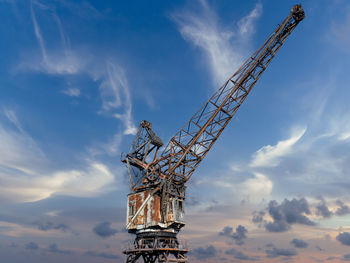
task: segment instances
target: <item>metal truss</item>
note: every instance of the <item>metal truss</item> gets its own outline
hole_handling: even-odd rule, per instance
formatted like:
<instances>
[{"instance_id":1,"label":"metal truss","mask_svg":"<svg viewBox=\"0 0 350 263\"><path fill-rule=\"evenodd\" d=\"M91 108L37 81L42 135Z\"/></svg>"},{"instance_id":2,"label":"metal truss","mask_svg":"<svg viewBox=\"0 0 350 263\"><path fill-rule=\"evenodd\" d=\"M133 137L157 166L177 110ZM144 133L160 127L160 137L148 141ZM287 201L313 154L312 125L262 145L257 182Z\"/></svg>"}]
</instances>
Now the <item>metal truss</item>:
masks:
<instances>
[{"instance_id":1,"label":"metal truss","mask_svg":"<svg viewBox=\"0 0 350 263\"><path fill-rule=\"evenodd\" d=\"M162 173L167 175L175 181L184 183L189 179L196 168L208 152L248 95L279 49L297 25L304 17L304 13L300 5L295 5L288 16L283 22L270 36L265 42L239 69L203 106L183 127L169 142L158 161Z\"/></svg>"},{"instance_id":2,"label":"metal truss","mask_svg":"<svg viewBox=\"0 0 350 263\"><path fill-rule=\"evenodd\" d=\"M287 38L304 17L304 12L300 5L295 5L290 13L287 17L268 38L262 46L247 60L201 108L170 140L160 156L151 162L145 162L145 156L156 147L160 148L156 145L150 148L144 147L150 140L151 137L148 132L145 137L141 136L147 126L142 123L131 150L124 162L128 160L134 164L143 171L137 183L143 182L145 186L156 185L165 180L170 180L177 184L184 184L191 176L199 164L203 159L237 111ZM150 151L134 154L129 154L140 150L135 146L141 147L143 151L148 150ZM152 172L153 180L142 180L147 178ZM149 126L147 133L150 129L155 136ZM135 188L137 184L133 182Z\"/></svg>"}]
</instances>

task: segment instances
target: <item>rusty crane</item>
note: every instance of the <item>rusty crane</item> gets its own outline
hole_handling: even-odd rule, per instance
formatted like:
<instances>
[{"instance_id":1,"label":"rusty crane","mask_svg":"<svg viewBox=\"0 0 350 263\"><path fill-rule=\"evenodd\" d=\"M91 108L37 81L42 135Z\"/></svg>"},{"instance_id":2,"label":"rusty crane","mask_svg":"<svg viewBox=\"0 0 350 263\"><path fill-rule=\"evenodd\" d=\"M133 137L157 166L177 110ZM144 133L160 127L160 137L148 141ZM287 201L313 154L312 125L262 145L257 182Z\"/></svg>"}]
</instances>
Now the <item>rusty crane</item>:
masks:
<instances>
[{"instance_id":1,"label":"rusty crane","mask_svg":"<svg viewBox=\"0 0 350 263\"><path fill-rule=\"evenodd\" d=\"M182 246L177 238L177 234L184 225L184 205L186 184L197 167L211 148L229 122L233 117L279 49L300 21L304 19L305 15L301 5L295 5L287 17L268 38L265 42L199 110L170 140L161 153L159 153L163 146L163 142L153 131L150 123L142 120L137 134L128 153L121 160L127 164L130 183L130 192L127 203L127 223L126 227L129 233L137 234L135 239L123 252L127 255L126 263L133 263L140 259L147 263L160 262L187 262L187 248Z\"/></svg>"}]
</instances>

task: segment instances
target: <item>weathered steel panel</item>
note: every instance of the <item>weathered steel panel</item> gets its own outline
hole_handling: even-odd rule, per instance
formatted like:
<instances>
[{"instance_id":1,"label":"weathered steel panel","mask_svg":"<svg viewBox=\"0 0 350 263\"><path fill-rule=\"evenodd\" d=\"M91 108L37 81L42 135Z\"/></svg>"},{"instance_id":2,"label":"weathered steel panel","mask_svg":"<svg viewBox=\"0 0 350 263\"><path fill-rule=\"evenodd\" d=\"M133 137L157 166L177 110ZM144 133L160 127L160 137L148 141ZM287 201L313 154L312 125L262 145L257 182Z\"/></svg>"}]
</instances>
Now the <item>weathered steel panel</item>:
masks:
<instances>
[{"instance_id":1,"label":"weathered steel panel","mask_svg":"<svg viewBox=\"0 0 350 263\"><path fill-rule=\"evenodd\" d=\"M165 219L165 222L162 222L161 211L161 203L159 195L153 195L143 209L138 215L128 228L128 230L135 230L144 229L157 226L162 228L167 227L175 223L184 224L184 218L183 201L178 199L171 198L168 203L167 208ZM136 211L140 208L142 204L147 198L150 194L150 190L145 190L145 191L129 194L128 199L127 225L133 217Z\"/></svg>"},{"instance_id":2,"label":"weathered steel panel","mask_svg":"<svg viewBox=\"0 0 350 263\"><path fill-rule=\"evenodd\" d=\"M144 208L130 225L127 230L132 230L141 229L153 226L159 226L162 222L161 223L160 202L160 197L156 195L151 197L147 204ZM149 196L150 192L151 191L147 190L135 193L129 195L128 198L127 225L135 214L130 211L136 212L141 206L145 199Z\"/></svg>"}]
</instances>

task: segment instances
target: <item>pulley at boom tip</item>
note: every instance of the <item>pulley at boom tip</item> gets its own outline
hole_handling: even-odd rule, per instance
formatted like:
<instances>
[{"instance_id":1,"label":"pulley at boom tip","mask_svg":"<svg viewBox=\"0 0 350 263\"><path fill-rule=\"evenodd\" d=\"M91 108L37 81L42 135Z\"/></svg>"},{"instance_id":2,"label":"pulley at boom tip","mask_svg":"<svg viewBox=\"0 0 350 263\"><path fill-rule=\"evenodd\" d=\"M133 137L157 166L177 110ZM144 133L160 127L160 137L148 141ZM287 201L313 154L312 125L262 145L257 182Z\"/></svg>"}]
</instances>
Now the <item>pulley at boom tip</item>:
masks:
<instances>
[{"instance_id":1,"label":"pulley at boom tip","mask_svg":"<svg viewBox=\"0 0 350 263\"><path fill-rule=\"evenodd\" d=\"M301 5L302 4L297 4L292 7L291 12L295 21L298 23L304 19L305 17L305 13Z\"/></svg>"}]
</instances>

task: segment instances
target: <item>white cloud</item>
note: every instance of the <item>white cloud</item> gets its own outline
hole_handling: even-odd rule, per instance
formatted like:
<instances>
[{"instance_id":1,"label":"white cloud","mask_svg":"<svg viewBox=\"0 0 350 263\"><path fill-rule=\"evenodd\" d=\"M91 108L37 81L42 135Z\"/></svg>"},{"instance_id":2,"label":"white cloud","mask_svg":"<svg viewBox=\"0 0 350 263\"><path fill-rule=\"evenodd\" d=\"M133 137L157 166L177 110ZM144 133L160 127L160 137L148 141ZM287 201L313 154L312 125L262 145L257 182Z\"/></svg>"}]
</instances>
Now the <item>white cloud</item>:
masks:
<instances>
[{"instance_id":1,"label":"white cloud","mask_svg":"<svg viewBox=\"0 0 350 263\"><path fill-rule=\"evenodd\" d=\"M263 147L253 154L248 168L244 166L244 162L239 166L241 170L247 170L262 173L268 176L279 189L278 191L286 196L299 195L299 194L331 196L339 198L342 196L349 196L349 186L348 177L350 170L350 160L348 154L350 147L350 116L347 109L347 105L343 105L340 99L334 94L343 94L339 91L341 87L335 83L338 88L331 96L327 95L328 101L321 105L326 109L320 113L318 108L308 112L309 116L302 116L305 120L309 119L307 133L305 129L294 130L290 138L278 142L274 145L268 145ZM316 93L318 95L322 87L318 86ZM317 121L309 117L317 116ZM338 101L335 104L333 100Z\"/></svg>"},{"instance_id":2,"label":"white cloud","mask_svg":"<svg viewBox=\"0 0 350 263\"><path fill-rule=\"evenodd\" d=\"M19 131L23 133L24 133L24 131L20 123L14 110L8 109L4 109L4 114L7 118L18 130Z\"/></svg>"},{"instance_id":3,"label":"white cloud","mask_svg":"<svg viewBox=\"0 0 350 263\"><path fill-rule=\"evenodd\" d=\"M68 95L66 96L75 97L79 97L81 92L80 91L78 88L68 88L64 90L63 89L62 93Z\"/></svg>"},{"instance_id":4,"label":"white cloud","mask_svg":"<svg viewBox=\"0 0 350 263\"><path fill-rule=\"evenodd\" d=\"M88 162L86 168L82 170L57 171L47 175L31 174L29 177L28 174L7 174L0 171L0 179L2 183L0 187L2 198L10 201L21 202L32 202L47 198L55 194L57 194L83 197L94 196L103 193L105 193L104 188L110 185L115 180L109 169L104 164L97 162Z\"/></svg>"},{"instance_id":5,"label":"white cloud","mask_svg":"<svg viewBox=\"0 0 350 263\"><path fill-rule=\"evenodd\" d=\"M55 13L57 12L53 12L53 17L59 30L62 46L64 50L66 56L70 55L68 51L72 48L70 48L70 40L68 36L66 34L63 27L61 20L57 14Z\"/></svg>"},{"instance_id":6,"label":"white cloud","mask_svg":"<svg viewBox=\"0 0 350 263\"><path fill-rule=\"evenodd\" d=\"M120 133L116 133L108 142L104 143L100 143L96 145L91 146L87 148L88 153L92 156L96 156L105 154L106 153L112 156L116 155L116 154L120 153L120 151L119 147L121 143L123 135Z\"/></svg>"},{"instance_id":7,"label":"white cloud","mask_svg":"<svg viewBox=\"0 0 350 263\"><path fill-rule=\"evenodd\" d=\"M256 172L252 171L251 172L249 168L245 168L245 172L244 177L237 177L236 173L231 173L213 178L213 176L203 177L197 180L196 183L203 189L207 189L205 196L205 200L206 199L214 198L216 201L220 199L220 203L225 204L239 204L242 200L249 201L250 204L259 204L263 200L269 199L273 189L274 185L273 181L266 175L260 172ZM203 203L204 207L209 204L204 204ZM248 177L248 179L244 178Z\"/></svg>"},{"instance_id":8,"label":"white cloud","mask_svg":"<svg viewBox=\"0 0 350 263\"><path fill-rule=\"evenodd\" d=\"M30 9L34 30L35 35L38 42L41 53L41 61L34 60L34 63L23 63L19 68L24 68L28 67L34 70L41 71L48 74L60 75L73 74L77 74L84 68L86 61L77 56L70 48L70 41L63 28L61 20L52 8L48 7L37 1L31 1ZM39 24L37 18L35 11L35 7L40 7L43 11L50 10L55 21L60 34L60 38L62 43L62 50L54 52L48 52L42 32Z\"/></svg>"},{"instance_id":9,"label":"white cloud","mask_svg":"<svg viewBox=\"0 0 350 263\"><path fill-rule=\"evenodd\" d=\"M273 188L273 182L266 176L261 173L254 173L254 177L245 180L239 183L234 183L231 176L225 176L218 178L216 178L213 182L212 178L204 178L198 182L211 185L215 185L223 189L231 189L234 194L241 197L245 197L249 196L249 199L256 201L261 201L262 198L269 196Z\"/></svg>"},{"instance_id":10,"label":"white cloud","mask_svg":"<svg viewBox=\"0 0 350 263\"><path fill-rule=\"evenodd\" d=\"M46 74L55 75L59 75L63 77L70 75L85 74L99 86L100 93L102 102L101 111L112 114L117 119L121 120L125 127L124 134L136 134L137 130L132 117L132 104L130 91L125 72L122 67L109 58L104 61L99 58L79 52L73 50L70 44L70 40L63 27L62 22L54 9L37 1L31 1L31 16L35 35L39 45L41 55L39 59L32 57L21 63L18 67L19 70L27 70L38 71ZM35 7L39 7L43 11L49 10L57 26L62 46L60 50L48 50L45 44L45 40L35 12ZM61 92L69 96L79 97L82 91L78 88L69 88Z\"/></svg>"},{"instance_id":11,"label":"white cloud","mask_svg":"<svg viewBox=\"0 0 350 263\"><path fill-rule=\"evenodd\" d=\"M46 159L45 155L35 141L28 135L24 132L20 124L14 111L7 109L5 111L5 115L11 123L15 124L14 130L9 128L0 123L0 166L2 170L16 170L24 173L31 174L35 173L33 172L34 167L41 166Z\"/></svg>"},{"instance_id":12,"label":"white cloud","mask_svg":"<svg viewBox=\"0 0 350 263\"><path fill-rule=\"evenodd\" d=\"M132 118L132 106L130 93L127 80L124 72L122 68L117 65L113 64L112 62L108 61L106 65L106 69L107 75L102 82L100 86L101 94L103 100L103 104L102 106L104 110L109 111L114 108L119 108L123 105L124 112L114 114L115 117L123 121L126 128L125 129L124 134L136 134L137 130Z\"/></svg>"},{"instance_id":13,"label":"white cloud","mask_svg":"<svg viewBox=\"0 0 350 263\"><path fill-rule=\"evenodd\" d=\"M334 110L334 113L330 116L326 127L325 127L327 130L327 134L329 134L329 136L336 136L339 141L347 141L350 137L350 114L349 114L347 109L345 110Z\"/></svg>"},{"instance_id":14,"label":"white cloud","mask_svg":"<svg viewBox=\"0 0 350 263\"><path fill-rule=\"evenodd\" d=\"M255 173L254 178L252 178L248 179L241 184L239 188L242 192L242 196L243 196L251 202L255 202L257 203L259 202L263 199L267 199L269 198L273 188L273 183L269 178L264 175L260 173Z\"/></svg>"},{"instance_id":15,"label":"white cloud","mask_svg":"<svg viewBox=\"0 0 350 263\"><path fill-rule=\"evenodd\" d=\"M260 16L262 12L262 6L259 2L250 14L238 21L238 29L235 31L225 29L219 24L219 20L216 14L209 6L205 0L199 2L199 7L202 11L201 15L189 12L176 13L172 16L178 27L182 37L194 45L202 49L206 57L215 85L222 85L234 72L234 70L238 69L243 60L242 61L247 45L248 38L255 30L254 23Z\"/></svg>"},{"instance_id":16,"label":"white cloud","mask_svg":"<svg viewBox=\"0 0 350 263\"><path fill-rule=\"evenodd\" d=\"M306 131L306 127L295 131L289 139L280 141L274 146L267 145L258 150L253 156L253 158L250 164L251 167L273 167L278 165L281 158L291 153L293 147L302 137Z\"/></svg>"},{"instance_id":17,"label":"white cloud","mask_svg":"<svg viewBox=\"0 0 350 263\"><path fill-rule=\"evenodd\" d=\"M261 3L257 3L255 7L250 13L248 16L242 18L238 23L239 28L239 32L242 36L246 35L250 35L253 33L255 33L255 21L261 16L263 7Z\"/></svg>"},{"instance_id":18,"label":"white cloud","mask_svg":"<svg viewBox=\"0 0 350 263\"><path fill-rule=\"evenodd\" d=\"M125 126L124 133L126 135L132 134L136 134L137 130L136 126L135 126L132 114L132 104L130 91L128 83L125 72L119 65L115 63L110 60L108 60L105 64L98 69L92 69L88 71L92 79L93 79L97 82L100 82L99 88L102 101L102 108L101 112L105 112L112 113L115 118L121 120ZM100 68L104 69L102 72Z\"/></svg>"},{"instance_id":19,"label":"white cloud","mask_svg":"<svg viewBox=\"0 0 350 263\"><path fill-rule=\"evenodd\" d=\"M85 168L81 169L59 170L58 171L50 169L50 162L35 140L21 129L7 127L2 123L0 123L0 200L4 200L22 202L37 201L49 197L54 194L62 194L74 196L92 196L100 194L104 189L109 188L114 181L114 177L106 165L95 160L86 160L82 161ZM22 127L18 121L16 114L11 110L7 110L5 115L10 116L9 121L15 120L16 126Z\"/></svg>"},{"instance_id":20,"label":"white cloud","mask_svg":"<svg viewBox=\"0 0 350 263\"><path fill-rule=\"evenodd\" d=\"M43 61L46 62L47 60L47 56L46 49L43 37L42 36L40 28L38 24L34 10L33 4L33 0L32 2L31 0L30 5L31 16L34 28L35 35L38 41L42 55Z\"/></svg>"},{"instance_id":21,"label":"white cloud","mask_svg":"<svg viewBox=\"0 0 350 263\"><path fill-rule=\"evenodd\" d=\"M344 141L350 139L350 132L345 132L341 134L340 133L339 140L340 140Z\"/></svg>"}]
</instances>

